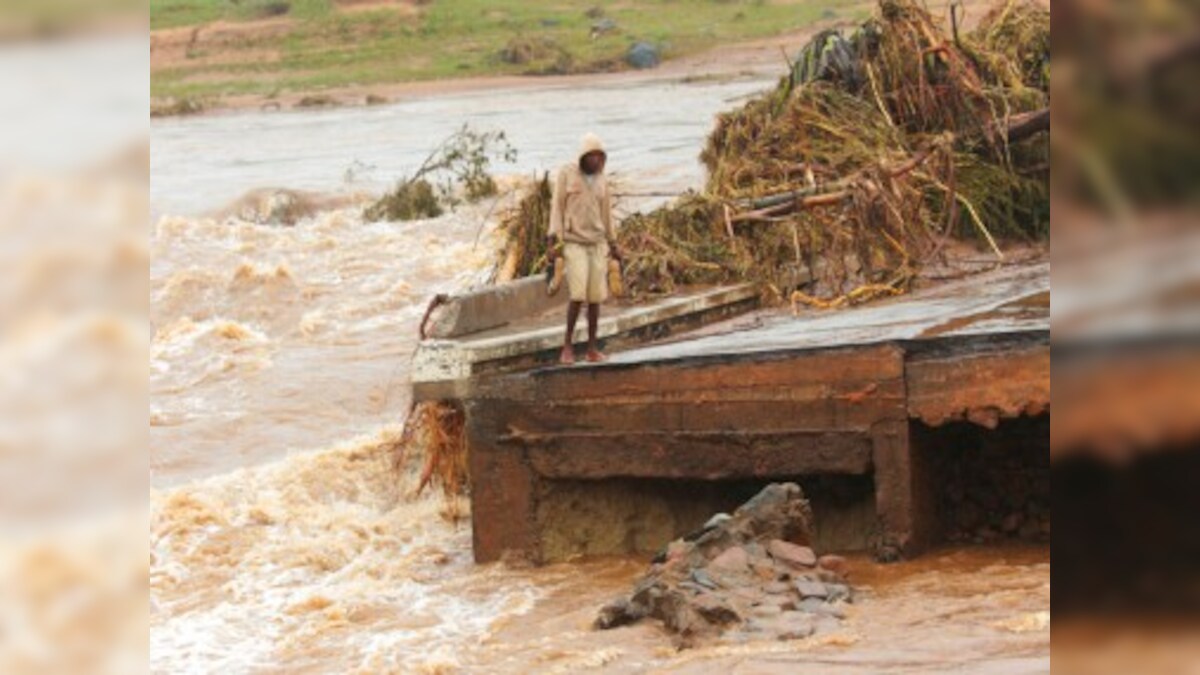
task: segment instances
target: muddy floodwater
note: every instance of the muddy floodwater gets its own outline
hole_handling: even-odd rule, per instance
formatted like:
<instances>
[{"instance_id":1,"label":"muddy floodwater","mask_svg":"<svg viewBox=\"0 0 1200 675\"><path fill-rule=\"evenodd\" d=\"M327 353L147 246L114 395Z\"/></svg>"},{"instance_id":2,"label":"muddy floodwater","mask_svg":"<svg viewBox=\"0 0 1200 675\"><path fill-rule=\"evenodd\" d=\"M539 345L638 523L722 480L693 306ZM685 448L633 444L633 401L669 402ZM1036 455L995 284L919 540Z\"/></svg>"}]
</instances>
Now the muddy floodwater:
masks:
<instances>
[{"instance_id":1,"label":"muddy floodwater","mask_svg":"<svg viewBox=\"0 0 1200 675\"><path fill-rule=\"evenodd\" d=\"M704 176L696 158L716 114L773 82L765 76L688 82L666 79L582 89L548 85L417 98L384 106L297 113L238 113L152 123L150 440L153 489L151 532L151 657L155 672L821 672L1041 672L1049 669L1050 551L1036 547L958 548L889 567L852 557L850 579L863 591L840 632L800 641L751 643L677 652L653 624L596 633L588 628L598 606L627 589L646 561L608 558L528 570L472 563L466 503L414 495L411 468L397 468L398 431L408 406L407 370L424 304L432 294L464 288L485 278L492 259L495 215L510 197L467 207L434 220L364 224L355 207L327 210L288 228L214 216L251 189L303 189L327 195L379 190L419 163L432 144L462 124L505 131L520 154L516 164L497 168L506 175L530 175L568 160L582 131L595 130L609 143L611 168L626 192L668 192L699 186ZM626 211L655 203L652 198L624 200Z\"/></svg>"},{"instance_id":2,"label":"muddy floodwater","mask_svg":"<svg viewBox=\"0 0 1200 675\"><path fill-rule=\"evenodd\" d=\"M517 163L495 167L507 175L525 176L559 166L571 157L584 130L593 129L607 140L611 170L628 193L653 194L700 186L703 174L697 157L715 113L770 84L766 79L738 78L689 84L672 80L581 90L553 86L465 93L374 107L299 113L239 114L161 121L152 124L151 209L157 221L151 236L152 323L156 331L151 364L151 450L155 484L161 485L251 465L302 450L312 450L400 421L407 404L407 367L426 299L479 281L493 257L492 221L505 204L487 201L431 221L364 224L354 208L326 212L287 229L212 216L251 190L270 188L302 189L332 196L382 189L419 165L433 146L467 121L478 130L504 130L518 153ZM623 211L652 204L661 197L621 199Z\"/></svg>"}]
</instances>

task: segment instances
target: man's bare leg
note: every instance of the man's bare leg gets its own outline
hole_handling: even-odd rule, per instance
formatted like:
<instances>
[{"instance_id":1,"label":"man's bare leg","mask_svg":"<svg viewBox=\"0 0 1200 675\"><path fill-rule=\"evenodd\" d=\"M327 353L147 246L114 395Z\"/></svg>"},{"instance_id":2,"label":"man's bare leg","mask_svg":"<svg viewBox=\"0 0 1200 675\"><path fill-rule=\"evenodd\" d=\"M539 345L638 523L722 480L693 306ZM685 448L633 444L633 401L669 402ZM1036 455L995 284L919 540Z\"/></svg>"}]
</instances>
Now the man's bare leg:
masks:
<instances>
[{"instance_id":1,"label":"man's bare leg","mask_svg":"<svg viewBox=\"0 0 1200 675\"><path fill-rule=\"evenodd\" d=\"M600 309L600 304L596 303L589 303L587 316L588 326L588 349L586 358L590 362L600 362L606 360L606 356L598 350L596 342Z\"/></svg>"},{"instance_id":2,"label":"man's bare leg","mask_svg":"<svg viewBox=\"0 0 1200 675\"><path fill-rule=\"evenodd\" d=\"M583 302L579 301L570 301L568 307L567 320L567 324L563 347L560 356L560 363L568 365L573 364L575 361L573 346L573 340L576 326L579 315L582 308Z\"/></svg>"}]
</instances>

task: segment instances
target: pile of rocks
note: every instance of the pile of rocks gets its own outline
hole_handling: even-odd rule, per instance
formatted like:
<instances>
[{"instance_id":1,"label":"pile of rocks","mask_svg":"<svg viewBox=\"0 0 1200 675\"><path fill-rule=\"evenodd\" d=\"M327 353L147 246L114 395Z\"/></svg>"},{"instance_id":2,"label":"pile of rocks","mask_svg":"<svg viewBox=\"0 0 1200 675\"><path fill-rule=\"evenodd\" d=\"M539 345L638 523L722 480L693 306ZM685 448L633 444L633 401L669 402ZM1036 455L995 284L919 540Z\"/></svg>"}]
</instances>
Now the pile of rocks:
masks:
<instances>
[{"instance_id":1,"label":"pile of rocks","mask_svg":"<svg viewBox=\"0 0 1200 675\"><path fill-rule=\"evenodd\" d=\"M659 619L677 638L680 647L693 646L698 640L718 638L727 641L770 638L795 639L807 637L818 631L836 627L845 616L842 605L853 601L853 592L845 581L846 562L838 556L819 556L809 547L812 537L812 511L799 486L793 483L771 484L730 515L717 514L697 532L670 543L635 586L631 595L611 602L601 609L594 625L601 630L629 624L647 618Z\"/></svg>"}]
</instances>

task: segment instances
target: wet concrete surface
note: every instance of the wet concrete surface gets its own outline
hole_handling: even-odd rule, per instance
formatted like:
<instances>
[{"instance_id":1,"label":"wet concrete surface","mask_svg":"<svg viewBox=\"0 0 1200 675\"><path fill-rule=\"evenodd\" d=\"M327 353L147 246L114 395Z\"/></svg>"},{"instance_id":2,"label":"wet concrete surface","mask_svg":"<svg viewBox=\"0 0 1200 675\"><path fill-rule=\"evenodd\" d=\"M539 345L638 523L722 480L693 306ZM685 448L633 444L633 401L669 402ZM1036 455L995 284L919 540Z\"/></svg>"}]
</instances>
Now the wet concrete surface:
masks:
<instances>
[{"instance_id":1,"label":"wet concrete surface","mask_svg":"<svg viewBox=\"0 0 1200 675\"><path fill-rule=\"evenodd\" d=\"M695 357L730 355L793 349L862 345L892 341L916 340L944 336L962 336L1050 330L1050 264L1044 262L1008 267L950 282L907 295L857 308L821 311L804 311L794 316L781 313L771 316L759 316L748 328L745 321L729 323L729 330L691 339L633 349L613 356L611 363L627 364Z\"/></svg>"}]
</instances>

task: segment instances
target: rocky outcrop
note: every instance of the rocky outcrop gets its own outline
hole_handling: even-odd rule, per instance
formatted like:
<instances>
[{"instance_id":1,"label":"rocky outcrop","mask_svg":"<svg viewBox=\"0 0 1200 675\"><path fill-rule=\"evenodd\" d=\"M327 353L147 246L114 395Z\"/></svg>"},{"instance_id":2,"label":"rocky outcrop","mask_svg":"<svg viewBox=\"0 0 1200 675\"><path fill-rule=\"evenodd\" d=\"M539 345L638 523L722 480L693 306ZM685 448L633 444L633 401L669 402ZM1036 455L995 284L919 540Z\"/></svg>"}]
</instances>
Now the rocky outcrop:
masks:
<instances>
[{"instance_id":1,"label":"rocky outcrop","mask_svg":"<svg viewBox=\"0 0 1200 675\"><path fill-rule=\"evenodd\" d=\"M836 556L819 557L812 549L812 511L799 486L793 483L770 484L731 515L717 514L698 531L671 543L655 558L649 571L639 580L630 596L617 599L602 608L594 623L598 629L609 629L650 618L659 620L676 638L679 646L686 647L707 639L738 640L756 638L797 639L807 637L824 627L835 626L844 616L842 605L852 601L852 592L845 579L846 560Z\"/></svg>"}]
</instances>

